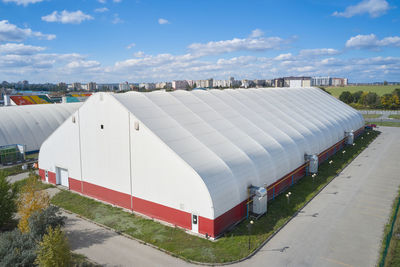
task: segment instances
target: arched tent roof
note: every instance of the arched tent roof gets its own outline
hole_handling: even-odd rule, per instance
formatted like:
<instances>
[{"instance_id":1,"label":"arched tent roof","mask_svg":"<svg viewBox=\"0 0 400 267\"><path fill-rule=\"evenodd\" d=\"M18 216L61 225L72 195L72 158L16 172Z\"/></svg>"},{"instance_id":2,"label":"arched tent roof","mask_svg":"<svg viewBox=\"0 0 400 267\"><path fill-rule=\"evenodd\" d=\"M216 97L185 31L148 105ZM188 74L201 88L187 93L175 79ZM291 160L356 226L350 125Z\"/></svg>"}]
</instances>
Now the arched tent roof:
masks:
<instances>
[{"instance_id":1,"label":"arched tent roof","mask_svg":"<svg viewBox=\"0 0 400 267\"><path fill-rule=\"evenodd\" d=\"M269 185L303 164L305 154L318 154L343 139L346 131L357 130L364 125L363 117L357 111L326 93L316 88L279 88L275 89L201 90L187 91L139 93L133 92L113 95L116 99L198 173L209 190L214 206L215 217L219 216L237 204L246 199L247 195L246 189L250 184L260 186Z\"/></svg>"},{"instance_id":2,"label":"arched tent roof","mask_svg":"<svg viewBox=\"0 0 400 267\"><path fill-rule=\"evenodd\" d=\"M56 129L74 112L80 107L82 103L72 103L70 104L58 104L36 105L0 107L0 146L18 144L26 145L26 152L38 151L44 140Z\"/></svg>"}]
</instances>

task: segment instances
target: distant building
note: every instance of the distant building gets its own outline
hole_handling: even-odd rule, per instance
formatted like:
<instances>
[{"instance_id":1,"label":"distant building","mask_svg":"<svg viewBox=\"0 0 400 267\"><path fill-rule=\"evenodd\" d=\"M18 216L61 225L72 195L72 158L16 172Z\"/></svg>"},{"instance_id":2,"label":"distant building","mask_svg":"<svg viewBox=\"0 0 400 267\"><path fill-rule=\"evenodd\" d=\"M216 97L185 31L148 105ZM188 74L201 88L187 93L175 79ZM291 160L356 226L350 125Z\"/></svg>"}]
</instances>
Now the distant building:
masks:
<instances>
[{"instance_id":1,"label":"distant building","mask_svg":"<svg viewBox=\"0 0 400 267\"><path fill-rule=\"evenodd\" d=\"M176 80L172 81L172 88L175 90L183 89L185 90L187 89L189 85L187 81L185 80Z\"/></svg>"},{"instance_id":2,"label":"distant building","mask_svg":"<svg viewBox=\"0 0 400 267\"><path fill-rule=\"evenodd\" d=\"M82 90L82 86L81 83L77 82L72 83L72 87L71 85L72 90Z\"/></svg>"},{"instance_id":3,"label":"distant building","mask_svg":"<svg viewBox=\"0 0 400 267\"><path fill-rule=\"evenodd\" d=\"M328 86L332 85L332 78L330 77L312 77L311 82L311 86Z\"/></svg>"},{"instance_id":4,"label":"distant building","mask_svg":"<svg viewBox=\"0 0 400 267\"><path fill-rule=\"evenodd\" d=\"M196 83L196 87L212 88L213 86L213 78L209 78L211 79L201 80L197 80Z\"/></svg>"},{"instance_id":5,"label":"distant building","mask_svg":"<svg viewBox=\"0 0 400 267\"><path fill-rule=\"evenodd\" d=\"M130 90L129 84L126 80L126 82L120 83L119 86L119 91L126 91Z\"/></svg>"},{"instance_id":6,"label":"distant building","mask_svg":"<svg viewBox=\"0 0 400 267\"><path fill-rule=\"evenodd\" d=\"M311 85L311 77L295 77L291 76L293 77L284 77L284 87L290 87L294 88L305 87L310 87Z\"/></svg>"},{"instance_id":7,"label":"distant building","mask_svg":"<svg viewBox=\"0 0 400 267\"><path fill-rule=\"evenodd\" d=\"M274 80L273 87L284 87L284 79L282 78L275 78Z\"/></svg>"},{"instance_id":8,"label":"distant building","mask_svg":"<svg viewBox=\"0 0 400 267\"><path fill-rule=\"evenodd\" d=\"M89 82L87 85L87 90L91 91L95 91L97 88L97 86L95 82Z\"/></svg>"},{"instance_id":9,"label":"distant building","mask_svg":"<svg viewBox=\"0 0 400 267\"><path fill-rule=\"evenodd\" d=\"M346 78L332 78L332 84L330 85L335 86L347 86L348 82L348 79Z\"/></svg>"},{"instance_id":10,"label":"distant building","mask_svg":"<svg viewBox=\"0 0 400 267\"><path fill-rule=\"evenodd\" d=\"M149 90L154 90L156 88L156 84L154 83L140 83L139 85L139 89L144 89L148 91Z\"/></svg>"},{"instance_id":11,"label":"distant building","mask_svg":"<svg viewBox=\"0 0 400 267\"><path fill-rule=\"evenodd\" d=\"M170 82L158 82L160 83L156 83L155 86L156 88L161 89L168 89L172 88L172 83Z\"/></svg>"}]
</instances>

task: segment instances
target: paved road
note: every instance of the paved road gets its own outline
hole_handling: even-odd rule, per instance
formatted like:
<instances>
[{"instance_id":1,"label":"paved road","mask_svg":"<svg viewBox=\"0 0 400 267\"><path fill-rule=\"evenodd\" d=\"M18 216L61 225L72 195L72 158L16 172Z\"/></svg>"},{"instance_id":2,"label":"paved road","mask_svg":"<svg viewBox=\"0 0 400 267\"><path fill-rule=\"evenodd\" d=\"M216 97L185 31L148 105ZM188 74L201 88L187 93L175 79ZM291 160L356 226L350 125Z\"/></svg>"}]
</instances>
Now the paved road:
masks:
<instances>
[{"instance_id":1,"label":"paved road","mask_svg":"<svg viewBox=\"0 0 400 267\"><path fill-rule=\"evenodd\" d=\"M77 217L77 216L65 213L64 215L68 217L65 228L71 247L73 251L87 256L90 259L105 266L179 266L187 266L189 264L177 258L168 255L158 250L145 245L141 244L134 240L119 235L114 232L101 227L97 225Z\"/></svg>"},{"instance_id":2,"label":"paved road","mask_svg":"<svg viewBox=\"0 0 400 267\"><path fill-rule=\"evenodd\" d=\"M14 183L18 181L22 180L28 177L29 175L29 171L26 172L14 175L8 176L7 179L10 183ZM38 172L36 169L35 173L38 174Z\"/></svg>"},{"instance_id":3,"label":"paved road","mask_svg":"<svg viewBox=\"0 0 400 267\"><path fill-rule=\"evenodd\" d=\"M238 265L247 266L344 266L376 266L384 227L390 216L391 207L400 183L400 128L381 127L382 134L365 150L333 181L315 198L303 209L299 215L295 218L253 257Z\"/></svg>"}]
</instances>

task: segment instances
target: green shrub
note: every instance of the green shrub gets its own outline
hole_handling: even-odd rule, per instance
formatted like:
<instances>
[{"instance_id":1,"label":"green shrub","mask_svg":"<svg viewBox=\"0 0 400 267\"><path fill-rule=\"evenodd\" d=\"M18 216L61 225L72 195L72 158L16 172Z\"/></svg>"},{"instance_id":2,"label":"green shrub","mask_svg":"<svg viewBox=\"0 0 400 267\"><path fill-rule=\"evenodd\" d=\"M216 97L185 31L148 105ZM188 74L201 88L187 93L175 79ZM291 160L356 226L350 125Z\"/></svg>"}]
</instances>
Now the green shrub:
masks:
<instances>
[{"instance_id":1,"label":"green shrub","mask_svg":"<svg viewBox=\"0 0 400 267\"><path fill-rule=\"evenodd\" d=\"M37 253L37 257L35 263L40 266L47 267L64 267L70 266L71 262L71 253L68 242L64 234L61 230L59 226L54 229L48 226L47 234L43 235L43 240L39 243L39 247Z\"/></svg>"},{"instance_id":2,"label":"green shrub","mask_svg":"<svg viewBox=\"0 0 400 267\"><path fill-rule=\"evenodd\" d=\"M37 240L41 240L42 238L47 232L48 227L55 228L59 226L64 226L66 218L65 216L60 216L59 207L54 206L50 206L42 212L36 211L29 217L28 222L31 236Z\"/></svg>"},{"instance_id":3,"label":"green shrub","mask_svg":"<svg viewBox=\"0 0 400 267\"><path fill-rule=\"evenodd\" d=\"M21 233L20 229L16 229L9 232L2 233L0 236L0 266L35 266L34 262L36 258L37 242L28 234Z\"/></svg>"}]
</instances>

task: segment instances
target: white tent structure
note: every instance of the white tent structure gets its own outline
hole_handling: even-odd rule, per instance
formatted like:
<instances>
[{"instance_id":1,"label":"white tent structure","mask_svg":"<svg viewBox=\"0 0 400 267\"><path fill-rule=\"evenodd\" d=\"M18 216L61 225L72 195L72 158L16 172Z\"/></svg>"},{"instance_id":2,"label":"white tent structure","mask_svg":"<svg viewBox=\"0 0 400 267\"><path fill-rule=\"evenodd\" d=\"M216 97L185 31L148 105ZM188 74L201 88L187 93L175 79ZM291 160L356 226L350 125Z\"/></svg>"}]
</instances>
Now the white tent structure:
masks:
<instances>
[{"instance_id":1,"label":"white tent structure","mask_svg":"<svg viewBox=\"0 0 400 267\"><path fill-rule=\"evenodd\" d=\"M166 92L112 94L98 93L89 98L80 109L48 138L42 145L39 157L40 174L45 181L64 185L75 191L187 229L193 232L215 237L246 215L246 202L249 198L249 187L261 189L267 188L269 199L305 174L307 163L304 155L318 155L321 161L343 146L347 133L354 131L355 135L359 134L364 124L363 116L352 108L317 88L280 88L276 89L203 90Z\"/></svg>"},{"instance_id":2,"label":"white tent structure","mask_svg":"<svg viewBox=\"0 0 400 267\"><path fill-rule=\"evenodd\" d=\"M76 103L72 104L58 104L15 106L0 107L0 146L15 145L24 145L27 153L37 152L44 140L68 118L73 113L80 107L82 103Z\"/></svg>"}]
</instances>

